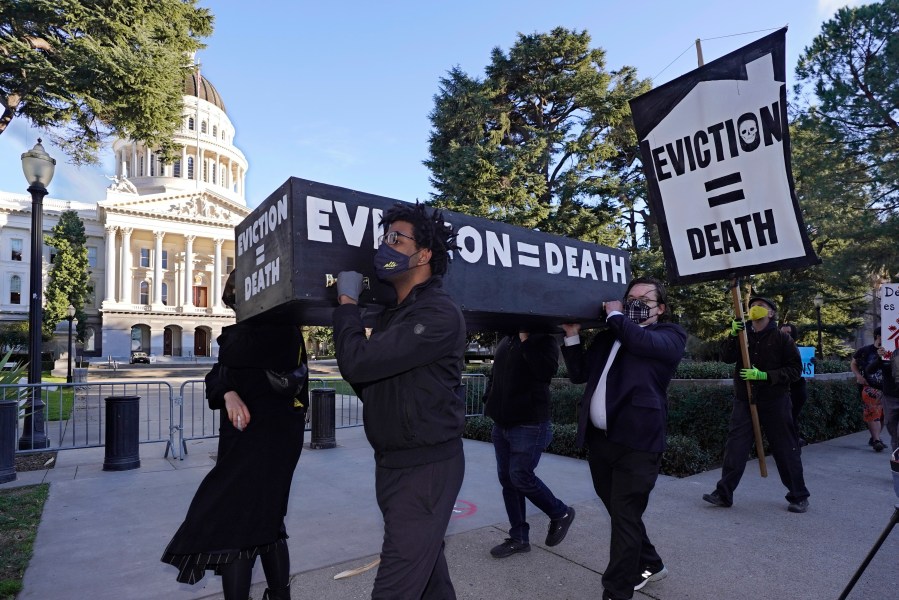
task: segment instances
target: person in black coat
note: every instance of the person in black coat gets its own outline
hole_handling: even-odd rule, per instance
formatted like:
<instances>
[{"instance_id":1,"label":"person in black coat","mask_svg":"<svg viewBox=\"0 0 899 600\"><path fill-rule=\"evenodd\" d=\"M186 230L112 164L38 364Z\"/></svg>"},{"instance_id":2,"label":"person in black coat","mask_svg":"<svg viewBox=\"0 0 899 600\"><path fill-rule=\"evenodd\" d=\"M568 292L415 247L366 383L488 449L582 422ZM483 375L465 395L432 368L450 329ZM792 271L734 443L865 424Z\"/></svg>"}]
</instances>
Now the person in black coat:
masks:
<instances>
[{"instance_id":1,"label":"person in black coat","mask_svg":"<svg viewBox=\"0 0 899 600\"><path fill-rule=\"evenodd\" d=\"M509 538L489 551L494 558L504 558L517 553L530 551L529 536L529 525L526 518L526 499L550 517L549 529L545 542L547 546L555 546L563 540L575 516L575 511L556 497L535 472L541 456L553 439L550 421L550 382L558 369L559 355L558 343L552 335L522 332L503 337L496 347L493 364L485 393L485 414L493 420L492 438L497 462L497 471L506 510L510 523Z\"/></svg>"},{"instance_id":2,"label":"person in black coat","mask_svg":"<svg viewBox=\"0 0 899 600\"><path fill-rule=\"evenodd\" d=\"M793 426L790 385L800 377L802 364L799 352L790 336L776 328L776 304L768 298L756 296L750 298L748 315L752 324L747 333L750 364L744 364L738 341L739 331L744 327L741 321L732 321L728 342L725 347L723 361L735 363L734 380L735 395L726 444L721 477L712 493L703 495L703 500L719 507L732 507L734 491L742 478L754 438L746 381L751 382L753 399L756 404L759 422L765 433L781 480L787 491L788 511L795 513L805 513L809 506L809 492L805 485L798 437Z\"/></svg>"},{"instance_id":3,"label":"person in black coat","mask_svg":"<svg viewBox=\"0 0 899 600\"><path fill-rule=\"evenodd\" d=\"M362 401L365 433L374 450L376 498L384 519L384 539L371 598L375 600L451 600L456 597L444 553L444 537L463 478L465 465L462 438L466 413L461 384L465 345L465 324L461 310L441 285L449 260L449 251L455 249L455 235L439 211L417 204L398 203L386 211L379 224L386 229L374 258L375 274L395 289L397 304L383 310L368 337L358 302L362 289L362 275L354 271L338 272L337 284L338 306L333 313L334 335L338 365L344 379L351 384Z\"/></svg>"},{"instance_id":4,"label":"person in black coat","mask_svg":"<svg viewBox=\"0 0 899 600\"><path fill-rule=\"evenodd\" d=\"M648 538L642 517L658 476L662 454L666 446L667 413L668 407L667 388L685 351L687 333L678 324L659 322L660 318L669 313L665 289L661 282L651 277L640 277L629 282L623 302L616 300L603 303L608 329L597 334L589 349L584 351L579 337L580 325L564 324L565 336L562 352L572 383L587 383L579 409L577 444L588 448L588 460L594 487L611 517L610 559L602 578L604 600L632 599L634 591L666 576L667 571L656 549Z\"/></svg>"},{"instance_id":5,"label":"person in black coat","mask_svg":"<svg viewBox=\"0 0 899 600\"><path fill-rule=\"evenodd\" d=\"M221 576L225 600L247 600L249 592L252 570L256 557L260 556L268 587L264 597L273 600L289 600L290 563L284 522L293 474L302 450L308 394L308 374L301 328L282 324L245 321L224 328L218 342L220 349L218 362L206 378L206 392L210 405L221 408L218 450L215 465L201 483L191 503L184 521L167 547L161 560L178 568L177 581L190 584L198 583L209 569ZM236 305L233 271L223 293L223 302L232 309ZM284 374L283 386L273 381L269 376Z\"/></svg>"}]
</instances>

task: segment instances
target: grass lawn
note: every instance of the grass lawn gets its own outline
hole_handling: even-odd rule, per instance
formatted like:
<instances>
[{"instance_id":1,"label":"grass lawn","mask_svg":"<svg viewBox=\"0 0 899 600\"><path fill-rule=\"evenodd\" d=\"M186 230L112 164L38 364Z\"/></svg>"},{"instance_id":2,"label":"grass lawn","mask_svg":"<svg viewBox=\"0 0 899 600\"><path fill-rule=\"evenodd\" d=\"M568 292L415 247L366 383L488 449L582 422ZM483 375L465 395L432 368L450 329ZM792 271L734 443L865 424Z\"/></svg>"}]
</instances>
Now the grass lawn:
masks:
<instances>
[{"instance_id":1,"label":"grass lawn","mask_svg":"<svg viewBox=\"0 0 899 600\"><path fill-rule=\"evenodd\" d=\"M46 406L45 412L46 416L45 420L50 421L67 420L70 416L74 403L74 388L70 386L69 387L61 386L51 390L47 387L42 388L42 400ZM50 375L45 373L42 377L42 384L65 383L65 378L48 376ZM2 394L3 400L15 400L17 388L4 388ZM27 389L22 392L27 395Z\"/></svg>"},{"instance_id":2,"label":"grass lawn","mask_svg":"<svg viewBox=\"0 0 899 600\"><path fill-rule=\"evenodd\" d=\"M36 485L0 490L0 600L12 600L22 589L22 578L32 555L35 536L49 489L49 484Z\"/></svg>"}]
</instances>

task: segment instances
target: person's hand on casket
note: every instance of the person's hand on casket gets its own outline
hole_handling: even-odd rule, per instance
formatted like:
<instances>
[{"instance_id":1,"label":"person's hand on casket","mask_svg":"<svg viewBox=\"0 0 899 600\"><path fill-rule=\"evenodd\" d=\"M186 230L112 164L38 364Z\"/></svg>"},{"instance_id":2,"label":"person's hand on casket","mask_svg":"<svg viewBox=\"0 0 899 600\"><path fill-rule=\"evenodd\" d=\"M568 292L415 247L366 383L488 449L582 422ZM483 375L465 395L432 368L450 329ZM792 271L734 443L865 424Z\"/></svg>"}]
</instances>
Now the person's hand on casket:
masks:
<instances>
[{"instance_id":1,"label":"person's hand on casket","mask_svg":"<svg viewBox=\"0 0 899 600\"><path fill-rule=\"evenodd\" d=\"M360 273L353 271L343 271L338 273L337 284L338 304L352 303L357 304L363 287L363 277Z\"/></svg>"}]
</instances>

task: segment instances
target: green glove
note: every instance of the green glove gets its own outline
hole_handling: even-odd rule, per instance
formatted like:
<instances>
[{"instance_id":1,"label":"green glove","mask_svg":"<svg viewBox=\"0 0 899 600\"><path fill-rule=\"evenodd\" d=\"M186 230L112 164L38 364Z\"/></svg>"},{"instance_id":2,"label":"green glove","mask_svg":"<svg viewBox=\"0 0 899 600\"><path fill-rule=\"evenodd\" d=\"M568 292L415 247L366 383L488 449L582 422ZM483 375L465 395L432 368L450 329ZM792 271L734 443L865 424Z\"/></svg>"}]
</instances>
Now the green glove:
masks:
<instances>
[{"instance_id":1,"label":"green glove","mask_svg":"<svg viewBox=\"0 0 899 600\"><path fill-rule=\"evenodd\" d=\"M759 370L753 366L751 369L741 369L740 374L741 378L748 381L767 381L767 373Z\"/></svg>"},{"instance_id":2,"label":"green glove","mask_svg":"<svg viewBox=\"0 0 899 600\"><path fill-rule=\"evenodd\" d=\"M738 320L732 320L731 324L731 328L730 335L735 337L739 335L739 332L743 330L745 326L743 322Z\"/></svg>"}]
</instances>

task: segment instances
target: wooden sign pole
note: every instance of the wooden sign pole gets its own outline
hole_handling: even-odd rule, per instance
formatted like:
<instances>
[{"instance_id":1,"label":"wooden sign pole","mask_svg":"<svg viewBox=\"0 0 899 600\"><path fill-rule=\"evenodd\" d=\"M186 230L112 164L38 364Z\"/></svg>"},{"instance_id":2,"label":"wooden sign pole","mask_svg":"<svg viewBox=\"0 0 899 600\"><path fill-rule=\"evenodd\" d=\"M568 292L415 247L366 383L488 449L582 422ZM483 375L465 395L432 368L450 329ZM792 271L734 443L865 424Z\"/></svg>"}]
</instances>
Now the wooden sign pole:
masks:
<instances>
[{"instance_id":1,"label":"wooden sign pole","mask_svg":"<svg viewBox=\"0 0 899 600\"><path fill-rule=\"evenodd\" d=\"M751 382L745 381L757 453L761 477L767 477L767 469L757 409L753 396ZM745 324L742 300L738 279L734 278L730 281L734 313L736 318ZM739 343L741 351L744 368L751 368L748 346L748 339L745 326L739 333Z\"/></svg>"}]
</instances>

